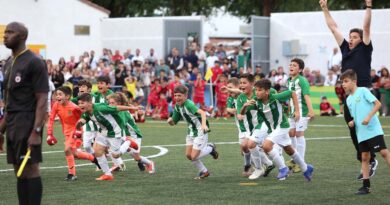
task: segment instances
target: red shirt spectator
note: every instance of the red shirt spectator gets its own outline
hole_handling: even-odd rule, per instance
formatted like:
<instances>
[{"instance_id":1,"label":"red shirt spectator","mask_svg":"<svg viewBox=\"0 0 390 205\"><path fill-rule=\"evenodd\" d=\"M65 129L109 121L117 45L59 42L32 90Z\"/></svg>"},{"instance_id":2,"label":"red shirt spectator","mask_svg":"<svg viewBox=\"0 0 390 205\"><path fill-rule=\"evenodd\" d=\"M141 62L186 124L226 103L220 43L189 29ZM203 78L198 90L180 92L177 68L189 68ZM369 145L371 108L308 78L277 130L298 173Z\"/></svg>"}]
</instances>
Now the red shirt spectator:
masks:
<instances>
[{"instance_id":1,"label":"red shirt spectator","mask_svg":"<svg viewBox=\"0 0 390 205\"><path fill-rule=\"evenodd\" d=\"M202 79L202 74L200 73L198 73L196 81L194 83L194 88L195 88L193 101L196 105L198 102L201 106L204 105L204 94L206 82Z\"/></svg>"},{"instance_id":2,"label":"red shirt spectator","mask_svg":"<svg viewBox=\"0 0 390 205\"><path fill-rule=\"evenodd\" d=\"M218 61L216 61L215 64L215 66L211 68L213 74L211 80L212 78L212 83L214 83L215 84L217 79L219 78L217 77L223 73L223 72L222 68L220 66Z\"/></svg>"},{"instance_id":3,"label":"red shirt spectator","mask_svg":"<svg viewBox=\"0 0 390 205\"><path fill-rule=\"evenodd\" d=\"M121 55L120 54L118 50L116 50L115 53L116 54L112 56L112 61L114 62L118 61L122 61L123 60L123 56Z\"/></svg>"}]
</instances>

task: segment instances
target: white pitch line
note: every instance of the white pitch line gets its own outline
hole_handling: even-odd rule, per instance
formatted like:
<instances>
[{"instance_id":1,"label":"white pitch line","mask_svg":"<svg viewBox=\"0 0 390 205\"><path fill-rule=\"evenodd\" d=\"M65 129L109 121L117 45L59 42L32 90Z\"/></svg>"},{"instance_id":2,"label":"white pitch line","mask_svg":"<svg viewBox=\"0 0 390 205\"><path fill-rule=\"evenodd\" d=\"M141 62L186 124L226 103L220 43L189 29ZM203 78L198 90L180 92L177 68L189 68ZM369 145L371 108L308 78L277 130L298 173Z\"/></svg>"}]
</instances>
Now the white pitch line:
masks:
<instances>
[{"instance_id":1,"label":"white pitch line","mask_svg":"<svg viewBox=\"0 0 390 205\"><path fill-rule=\"evenodd\" d=\"M160 150L160 152L154 155L147 156L146 158L151 159L149 158L154 158L162 156L168 153L168 149L165 148L160 146L149 146ZM55 167L40 167L41 170L50 169L60 169L69 167L67 166L57 166ZM80 164L74 165L77 167L90 166L95 164L91 163L86 163L84 164ZM4 172L15 171L12 169L3 169L5 170L0 170L0 172ZM134 159L125 159L122 161L134 161ZM144 147L146 147L145 145Z\"/></svg>"}]
</instances>

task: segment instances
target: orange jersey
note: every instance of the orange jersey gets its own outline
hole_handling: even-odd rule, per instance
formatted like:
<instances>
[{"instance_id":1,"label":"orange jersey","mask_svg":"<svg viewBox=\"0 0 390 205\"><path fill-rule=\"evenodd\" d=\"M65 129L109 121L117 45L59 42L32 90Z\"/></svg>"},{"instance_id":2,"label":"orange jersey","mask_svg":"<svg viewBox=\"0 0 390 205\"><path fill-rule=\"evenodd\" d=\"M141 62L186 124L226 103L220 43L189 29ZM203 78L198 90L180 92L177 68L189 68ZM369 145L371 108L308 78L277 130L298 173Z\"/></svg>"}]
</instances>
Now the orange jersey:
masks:
<instances>
[{"instance_id":1,"label":"orange jersey","mask_svg":"<svg viewBox=\"0 0 390 205\"><path fill-rule=\"evenodd\" d=\"M72 135L75 129L77 123L81 116L82 112L80 108L75 104L74 103L69 101L65 106L60 104L57 101L53 104L49 119L48 126L48 132L47 130L48 135L52 135L53 133L53 126L55 118L58 115L60 119L62 126L63 133L65 137L68 137Z\"/></svg>"}]
</instances>

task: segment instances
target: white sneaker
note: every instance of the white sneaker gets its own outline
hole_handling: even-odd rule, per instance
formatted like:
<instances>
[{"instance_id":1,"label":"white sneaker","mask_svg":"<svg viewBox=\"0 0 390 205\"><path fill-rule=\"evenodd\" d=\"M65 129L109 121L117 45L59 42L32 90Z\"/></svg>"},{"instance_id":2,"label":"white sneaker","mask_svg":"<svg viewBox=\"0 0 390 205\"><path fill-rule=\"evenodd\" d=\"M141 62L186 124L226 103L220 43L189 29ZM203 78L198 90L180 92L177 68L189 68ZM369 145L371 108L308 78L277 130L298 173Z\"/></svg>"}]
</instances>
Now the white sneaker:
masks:
<instances>
[{"instance_id":1,"label":"white sneaker","mask_svg":"<svg viewBox=\"0 0 390 205\"><path fill-rule=\"evenodd\" d=\"M250 180L254 180L257 179L264 174L264 170L262 169L255 169L253 173L249 177Z\"/></svg>"}]
</instances>

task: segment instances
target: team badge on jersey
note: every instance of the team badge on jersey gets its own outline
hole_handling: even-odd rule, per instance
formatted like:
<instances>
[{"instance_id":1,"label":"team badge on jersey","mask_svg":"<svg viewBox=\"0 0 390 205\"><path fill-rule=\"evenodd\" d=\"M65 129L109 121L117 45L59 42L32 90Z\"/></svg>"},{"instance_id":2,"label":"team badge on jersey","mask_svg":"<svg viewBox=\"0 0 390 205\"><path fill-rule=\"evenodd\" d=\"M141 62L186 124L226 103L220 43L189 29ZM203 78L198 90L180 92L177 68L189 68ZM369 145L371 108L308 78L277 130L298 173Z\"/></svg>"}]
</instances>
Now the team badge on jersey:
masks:
<instances>
[{"instance_id":1,"label":"team badge on jersey","mask_svg":"<svg viewBox=\"0 0 390 205\"><path fill-rule=\"evenodd\" d=\"M15 82L18 83L22 82L21 81L21 74L19 73L17 73L15 78Z\"/></svg>"}]
</instances>

